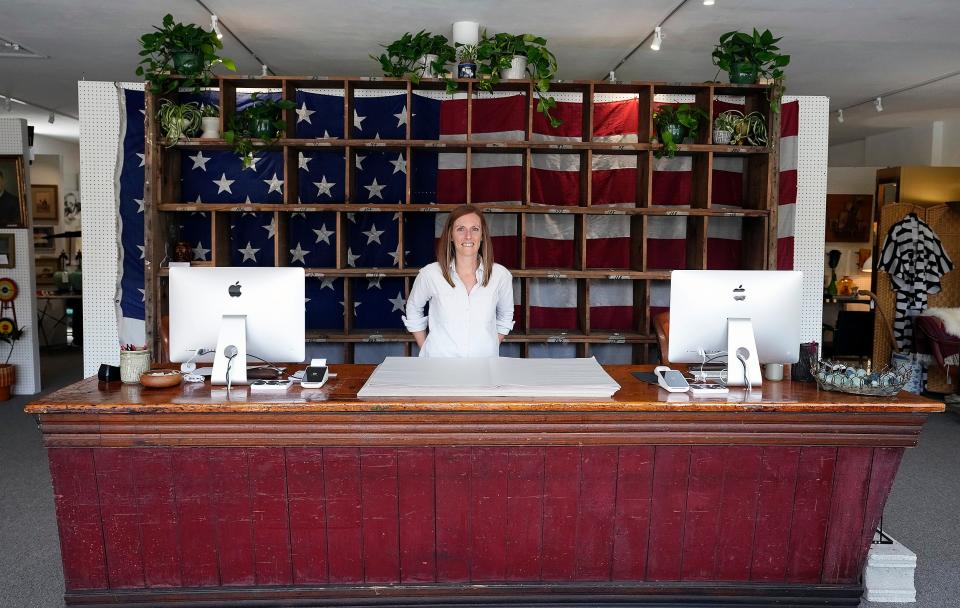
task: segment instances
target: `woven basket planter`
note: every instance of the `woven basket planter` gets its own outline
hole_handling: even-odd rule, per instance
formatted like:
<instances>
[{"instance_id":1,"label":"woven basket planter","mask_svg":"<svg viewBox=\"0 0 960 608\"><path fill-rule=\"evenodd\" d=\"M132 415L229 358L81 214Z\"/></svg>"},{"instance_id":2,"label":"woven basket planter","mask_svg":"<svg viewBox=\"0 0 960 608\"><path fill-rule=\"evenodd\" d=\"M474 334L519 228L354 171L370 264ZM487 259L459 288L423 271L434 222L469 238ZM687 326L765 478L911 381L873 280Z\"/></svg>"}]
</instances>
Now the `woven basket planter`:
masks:
<instances>
[{"instance_id":1,"label":"woven basket planter","mask_svg":"<svg viewBox=\"0 0 960 608\"><path fill-rule=\"evenodd\" d=\"M9 399L11 395L11 390L15 381L16 373L15 374L16 367L10 364L0 364L0 401L5 401Z\"/></svg>"}]
</instances>

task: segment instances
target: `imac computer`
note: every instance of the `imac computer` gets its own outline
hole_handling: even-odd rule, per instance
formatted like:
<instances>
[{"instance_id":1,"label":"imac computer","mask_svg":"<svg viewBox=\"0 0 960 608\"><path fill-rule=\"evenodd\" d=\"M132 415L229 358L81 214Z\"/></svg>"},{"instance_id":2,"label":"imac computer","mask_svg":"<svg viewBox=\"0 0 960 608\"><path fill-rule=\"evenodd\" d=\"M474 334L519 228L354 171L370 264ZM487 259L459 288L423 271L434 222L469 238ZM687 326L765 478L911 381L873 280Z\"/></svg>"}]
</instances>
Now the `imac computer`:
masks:
<instances>
[{"instance_id":1,"label":"imac computer","mask_svg":"<svg viewBox=\"0 0 960 608\"><path fill-rule=\"evenodd\" d=\"M795 363L799 357L800 331L800 311L802 271L719 271L681 270L671 272L669 340L668 361L678 363L702 363L704 358L727 353L727 385L761 386L760 363Z\"/></svg>"},{"instance_id":2,"label":"imac computer","mask_svg":"<svg viewBox=\"0 0 960 608\"><path fill-rule=\"evenodd\" d=\"M246 384L247 353L268 362L302 362L305 356L305 272L303 268L243 267L172 267L169 271L169 311L170 361L177 362L196 361L199 349L213 353L212 384L222 384L233 384Z\"/></svg>"}]
</instances>

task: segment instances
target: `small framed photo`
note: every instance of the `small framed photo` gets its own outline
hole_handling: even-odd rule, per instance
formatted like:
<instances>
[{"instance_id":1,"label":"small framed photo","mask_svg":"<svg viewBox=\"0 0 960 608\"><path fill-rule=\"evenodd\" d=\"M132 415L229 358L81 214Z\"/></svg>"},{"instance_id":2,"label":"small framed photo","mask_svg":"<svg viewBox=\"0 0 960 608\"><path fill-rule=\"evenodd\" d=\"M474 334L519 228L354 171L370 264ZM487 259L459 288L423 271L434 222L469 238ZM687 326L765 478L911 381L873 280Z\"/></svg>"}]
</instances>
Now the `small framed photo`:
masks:
<instances>
[{"instance_id":1,"label":"small framed photo","mask_svg":"<svg viewBox=\"0 0 960 608\"><path fill-rule=\"evenodd\" d=\"M16 263L15 256L15 233L5 233L0 235L0 268L15 268Z\"/></svg>"},{"instance_id":2,"label":"small framed photo","mask_svg":"<svg viewBox=\"0 0 960 608\"><path fill-rule=\"evenodd\" d=\"M58 260L55 258L37 258L35 262L36 280L38 285L51 285L54 281L54 274L58 268Z\"/></svg>"},{"instance_id":3,"label":"small framed photo","mask_svg":"<svg viewBox=\"0 0 960 608\"><path fill-rule=\"evenodd\" d=\"M33 220L51 220L56 221L58 217L59 200L58 193L58 186L54 185L32 185L31 190Z\"/></svg>"},{"instance_id":4,"label":"small framed photo","mask_svg":"<svg viewBox=\"0 0 960 608\"><path fill-rule=\"evenodd\" d=\"M872 217L872 206L873 200L871 195L837 194L827 194L827 207L825 227L826 231L825 242L842 242L865 243L870 241L870 233Z\"/></svg>"},{"instance_id":5,"label":"small framed photo","mask_svg":"<svg viewBox=\"0 0 960 608\"><path fill-rule=\"evenodd\" d=\"M26 227L27 209L25 200L22 155L0 155L0 227Z\"/></svg>"},{"instance_id":6,"label":"small framed photo","mask_svg":"<svg viewBox=\"0 0 960 608\"><path fill-rule=\"evenodd\" d=\"M52 236L55 232L55 226L36 226L33 228L34 242L34 250L36 254L54 253L55 249L55 244L54 239L48 237Z\"/></svg>"},{"instance_id":7,"label":"small framed photo","mask_svg":"<svg viewBox=\"0 0 960 608\"><path fill-rule=\"evenodd\" d=\"M63 222L66 230L79 230L81 226L81 222L80 218L81 212L81 207L79 195L78 191L66 191L63 196Z\"/></svg>"}]
</instances>

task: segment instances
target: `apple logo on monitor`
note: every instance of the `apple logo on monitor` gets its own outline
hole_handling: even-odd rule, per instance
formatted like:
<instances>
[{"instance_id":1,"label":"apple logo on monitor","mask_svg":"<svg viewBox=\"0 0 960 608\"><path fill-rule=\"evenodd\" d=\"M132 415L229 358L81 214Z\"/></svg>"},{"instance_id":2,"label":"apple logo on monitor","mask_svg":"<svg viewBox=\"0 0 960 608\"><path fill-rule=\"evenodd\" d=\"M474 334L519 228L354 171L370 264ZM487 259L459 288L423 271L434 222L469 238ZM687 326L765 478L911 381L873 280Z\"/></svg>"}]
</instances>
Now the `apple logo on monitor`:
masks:
<instances>
[{"instance_id":1,"label":"apple logo on monitor","mask_svg":"<svg viewBox=\"0 0 960 608\"><path fill-rule=\"evenodd\" d=\"M228 291L230 297L241 297L241 286L238 280L235 284L229 286Z\"/></svg>"},{"instance_id":2,"label":"apple logo on monitor","mask_svg":"<svg viewBox=\"0 0 960 608\"><path fill-rule=\"evenodd\" d=\"M734 296L734 301L744 301L746 297L746 291L741 284L733 290Z\"/></svg>"}]
</instances>

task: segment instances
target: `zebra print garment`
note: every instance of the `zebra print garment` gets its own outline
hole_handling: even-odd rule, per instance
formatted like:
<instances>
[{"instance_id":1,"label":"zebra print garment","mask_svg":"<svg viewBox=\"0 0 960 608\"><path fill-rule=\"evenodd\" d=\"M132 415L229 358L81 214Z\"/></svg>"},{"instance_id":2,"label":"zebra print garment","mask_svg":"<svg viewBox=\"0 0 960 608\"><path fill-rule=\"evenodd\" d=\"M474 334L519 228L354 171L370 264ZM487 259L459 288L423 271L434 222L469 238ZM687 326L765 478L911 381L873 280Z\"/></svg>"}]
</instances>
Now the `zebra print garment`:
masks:
<instances>
[{"instance_id":1,"label":"zebra print garment","mask_svg":"<svg viewBox=\"0 0 960 608\"><path fill-rule=\"evenodd\" d=\"M913 345L913 318L927 308L927 296L940 292L940 278L954 268L954 264L943 248L941 242L933 230L914 213L910 213L890 228L880 254L879 268L889 273L896 295L894 322L894 334L899 350L911 350Z\"/></svg>"}]
</instances>

